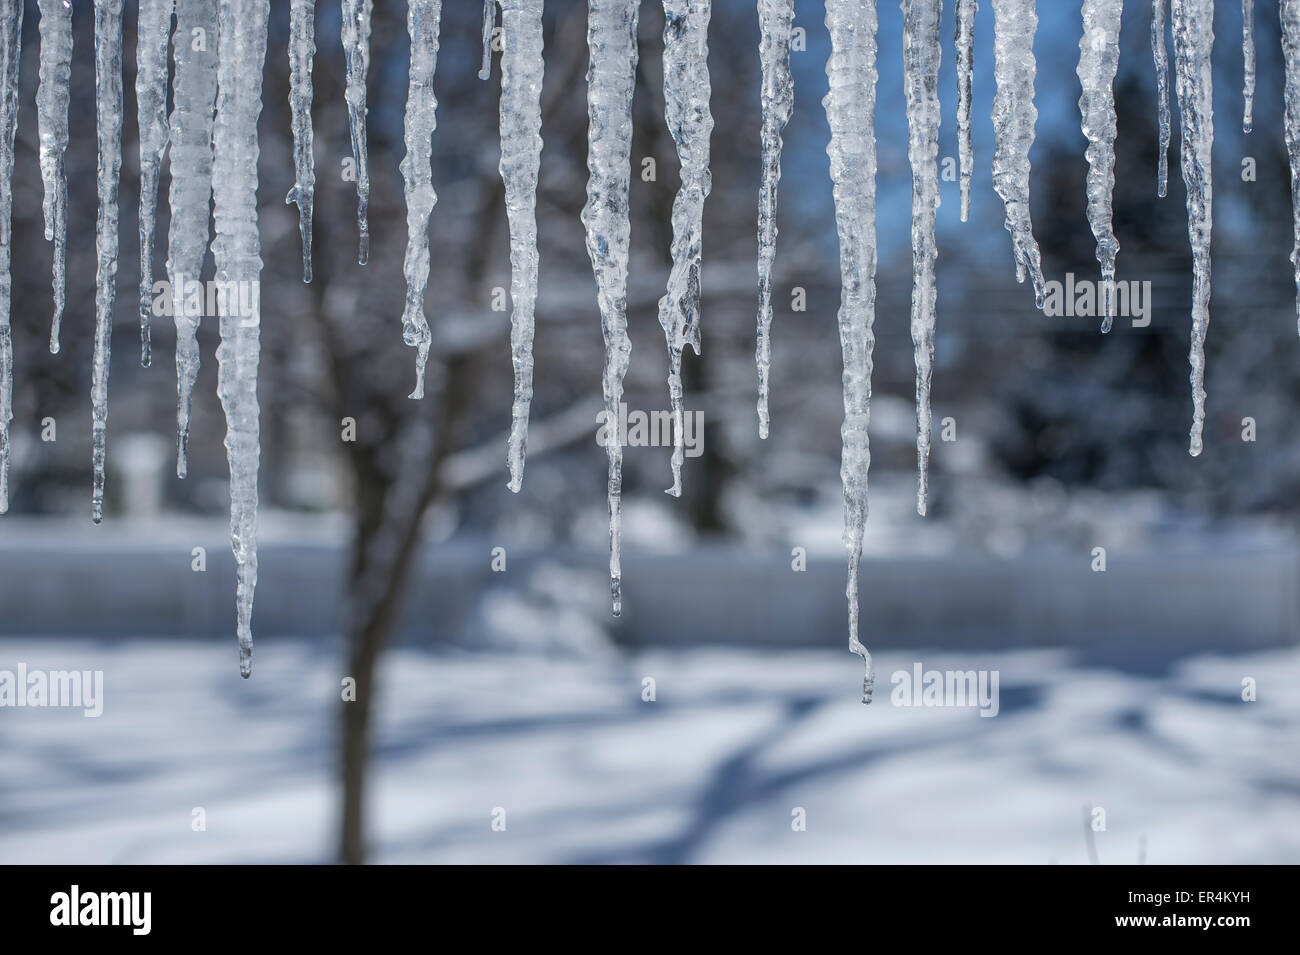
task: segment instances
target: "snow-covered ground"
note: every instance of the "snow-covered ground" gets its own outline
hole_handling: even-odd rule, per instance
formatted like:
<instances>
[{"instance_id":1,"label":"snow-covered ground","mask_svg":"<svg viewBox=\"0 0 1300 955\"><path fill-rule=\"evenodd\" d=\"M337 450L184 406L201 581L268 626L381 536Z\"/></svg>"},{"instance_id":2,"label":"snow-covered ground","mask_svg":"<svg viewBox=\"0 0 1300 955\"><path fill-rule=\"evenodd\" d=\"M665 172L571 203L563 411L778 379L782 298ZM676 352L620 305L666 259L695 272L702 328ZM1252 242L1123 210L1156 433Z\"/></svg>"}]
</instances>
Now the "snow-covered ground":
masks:
<instances>
[{"instance_id":1,"label":"snow-covered ground","mask_svg":"<svg viewBox=\"0 0 1300 955\"><path fill-rule=\"evenodd\" d=\"M1149 863L1300 862L1300 650L1186 659L1136 672L1062 651L878 655L878 701L867 709L856 700L861 664L847 653L704 650L559 660L530 656L439 654L394 647L384 666L370 809L372 857L379 862L1086 862L1083 807L1104 808L1107 828L1095 836L1102 864L1135 863L1144 839ZM334 762L340 673L333 644L261 637L252 681L237 677L234 642L0 639L0 668L101 668L105 679L104 712L98 720L60 709L0 709L0 863L330 862L336 809ZM985 719L974 709L903 708L890 705L889 675L918 661L928 668L998 668L1001 712ZM1258 702L1240 701L1245 677L1257 680ZM656 702L641 700L644 678L655 679ZM791 828L797 806L806 813L806 832ZM205 811L206 830L191 828L198 807ZM497 809L504 809L505 831L491 826Z\"/></svg>"}]
</instances>

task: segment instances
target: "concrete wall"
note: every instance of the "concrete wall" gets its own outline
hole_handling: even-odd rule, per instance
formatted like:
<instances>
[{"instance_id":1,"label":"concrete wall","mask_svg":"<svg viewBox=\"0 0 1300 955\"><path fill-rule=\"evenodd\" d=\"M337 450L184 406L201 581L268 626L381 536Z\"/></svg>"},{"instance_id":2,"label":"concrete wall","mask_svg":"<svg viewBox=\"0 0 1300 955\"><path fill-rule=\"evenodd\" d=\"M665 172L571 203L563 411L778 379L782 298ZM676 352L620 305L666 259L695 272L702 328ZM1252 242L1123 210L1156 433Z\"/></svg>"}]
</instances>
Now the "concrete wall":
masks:
<instances>
[{"instance_id":1,"label":"concrete wall","mask_svg":"<svg viewBox=\"0 0 1300 955\"><path fill-rule=\"evenodd\" d=\"M1040 646L1109 643L1155 647L1243 649L1295 643L1300 635L1300 552L1294 544L1237 549L1215 547L1202 553L1109 553L1106 573L1092 573L1088 554L1035 554L1006 560L979 555L865 560L862 569L863 639L874 647L917 645ZM0 634L161 635L229 634L233 629L234 566L223 521L175 521L96 528L7 519L0 529ZM847 641L844 562L837 558L810 558L806 573L792 572L788 552L712 546L678 554L629 553L624 556L624 616L609 626L621 643L667 645L712 642L775 646L842 645ZM542 562L562 560L603 588L605 554L509 554L509 573L493 574L489 567L492 543L459 541L425 546L403 618L403 638L427 643L451 636L473 644L483 598L493 588L523 588ZM313 636L337 630L345 538L340 527L278 527L271 521L261 543L255 633ZM191 571L191 549L206 547L207 572Z\"/></svg>"}]
</instances>

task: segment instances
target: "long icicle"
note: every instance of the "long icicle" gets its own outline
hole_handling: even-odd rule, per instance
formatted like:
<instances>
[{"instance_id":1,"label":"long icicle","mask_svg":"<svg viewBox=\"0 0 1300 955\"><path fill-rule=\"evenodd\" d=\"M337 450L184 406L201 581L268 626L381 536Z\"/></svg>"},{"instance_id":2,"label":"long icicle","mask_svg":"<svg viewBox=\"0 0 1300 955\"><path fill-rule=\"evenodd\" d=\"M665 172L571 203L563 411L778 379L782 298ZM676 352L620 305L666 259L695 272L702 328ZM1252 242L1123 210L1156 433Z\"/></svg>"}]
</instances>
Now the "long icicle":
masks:
<instances>
[{"instance_id":1,"label":"long icicle","mask_svg":"<svg viewBox=\"0 0 1300 955\"><path fill-rule=\"evenodd\" d=\"M538 288L538 264L536 197L542 144L540 99L544 72L542 18L544 0L501 0L503 47L501 63L500 128L501 149L500 170L503 179L510 236L511 282L511 350L514 375L514 393L508 449L509 487L513 493L521 489L525 462L529 415L532 396L534 312Z\"/></svg>"},{"instance_id":2,"label":"long icicle","mask_svg":"<svg viewBox=\"0 0 1300 955\"><path fill-rule=\"evenodd\" d=\"M8 511L8 483L10 459L10 424L12 420L13 352L11 323L12 261L12 188L0 190L0 515ZM12 183L14 163L14 148L18 116L23 0L0 0L0 182Z\"/></svg>"},{"instance_id":3,"label":"long icicle","mask_svg":"<svg viewBox=\"0 0 1300 955\"><path fill-rule=\"evenodd\" d=\"M358 197L357 216L359 235L358 263L364 266L368 261L370 240L368 218L370 184L368 160L367 125L367 81L370 58L370 41L373 0L342 0L342 15L341 38L346 60L346 98Z\"/></svg>"},{"instance_id":4,"label":"long icicle","mask_svg":"<svg viewBox=\"0 0 1300 955\"><path fill-rule=\"evenodd\" d=\"M170 219L166 268L173 298L173 317L176 334L177 408L177 477L186 478L188 469L188 445L193 391L200 363L197 333L203 313L203 296L198 285L210 238L211 216L214 111L218 79L217 22L217 0L186 0L177 6L176 36L182 40L174 44L173 111L170 118ZM198 36L210 38L200 45L185 39Z\"/></svg>"},{"instance_id":5,"label":"long icicle","mask_svg":"<svg viewBox=\"0 0 1300 955\"><path fill-rule=\"evenodd\" d=\"M1088 220L1097 243L1096 254L1100 267L1104 314L1101 332L1108 333L1112 326L1116 305L1115 285L1116 261L1119 245L1113 229L1113 194L1117 126L1113 90L1113 83L1118 69L1120 32L1123 0L1085 0L1082 10L1083 32L1079 43L1080 55L1077 72L1083 90L1079 102L1083 132L1088 142L1086 154L1089 165L1086 188Z\"/></svg>"},{"instance_id":6,"label":"long icicle","mask_svg":"<svg viewBox=\"0 0 1300 955\"><path fill-rule=\"evenodd\" d=\"M410 65L404 128L406 154L400 164L406 201L408 240L404 261L404 273L407 285L403 320L403 341L417 350L416 384L410 398L423 398L425 371L432 334L424 314L424 301L430 262L428 230L430 217L438 198L432 183L432 138L436 125L437 102L433 86L439 48L441 0L410 0L408 7L408 30L410 41Z\"/></svg>"},{"instance_id":7,"label":"long icicle","mask_svg":"<svg viewBox=\"0 0 1300 955\"><path fill-rule=\"evenodd\" d=\"M315 0L292 0L290 16L290 37L288 47L290 70L290 91L291 123L294 148L295 182L286 197L286 203L298 206L303 266L303 282L310 283L312 279L312 232L315 176L314 163L314 137L312 116L313 86L312 73L315 50Z\"/></svg>"},{"instance_id":8,"label":"long icicle","mask_svg":"<svg viewBox=\"0 0 1300 955\"><path fill-rule=\"evenodd\" d=\"M65 153L69 138L69 122L68 118L70 70L73 48L71 5L62 0L39 0L40 20L40 81L37 94L38 126L40 145L40 163L44 188L43 208L46 240L53 240L52 292L54 304L49 347L52 354L58 354L61 322L66 300L66 257L68 192Z\"/></svg>"},{"instance_id":9,"label":"long icicle","mask_svg":"<svg viewBox=\"0 0 1300 955\"><path fill-rule=\"evenodd\" d=\"M904 70L909 139L908 153L912 171L912 238L913 282L910 323L915 365L916 440L918 469L916 505L918 514L925 516L928 502L928 468L931 446L931 390L936 320L936 215L939 204L938 141L940 122L938 79L942 48L940 38L941 0L904 0Z\"/></svg>"},{"instance_id":10,"label":"long icicle","mask_svg":"<svg viewBox=\"0 0 1300 955\"><path fill-rule=\"evenodd\" d=\"M139 306L141 365L147 368L151 363L151 320L153 298L153 258L156 236L156 212L162 155L168 143L167 92L167 54L174 0L140 0L137 21L137 69L135 86L139 137L140 174L139 202L140 270Z\"/></svg>"},{"instance_id":11,"label":"long icicle","mask_svg":"<svg viewBox=\"0 0 1300 955\"><path fill-rule=\"evenodd\" d=\"M969 217L971 186L974 167L971 112L974 69L973 65L974 21L978 6L977 0L957 0L955 20L956 69L958 81L957 119L960 180L960 220L967 223Z\"/></svg>"},{"instance_id":12,"label":"long icicle","mask_svg":"<svg viewBox=\"0 0 1300 955\"><path fill-rule=\"evenodd\" d=\"M756 346L756 363L758 375L758 413L760 438L766 439L769 432L769 390L771 359L770 331L773 317L771 279L778 232L776 218L779 180L781 176L782 132L792 114L794 93L790 62L790 51L794 13L793 0L759 0L762 125L761 135L762 167L758 221L758 259L759 293Z\"/></svg>"},{"instance_id":13,"label":"long icicle","mask_svg":"<svg viewBox=\"0 0 1300 955\"><path fill-rule=\"evenodd\" d=\"M666 493L681 496L681 473L684 460L684 406L681 370L683 351L688 344L700 355L700 313L703 205L711 189L710 138L714 123L709 108L711 90L707 59L707 35L711 12L711 0L663 0L665 16L663 64L666 120L680 160L680 188L673 205L672 222L671 266L667 292L659 301L659 321L665 333L669 355L669 388L675 440L671 460L673 484Z\"/></svg>"},{"instance_id":14,"label":"long icicle","mask_svg":"<svg viewBox=\"0 0 1300 955\"><path fill-rule=\"evenodd\" d=\"M605 350L602 383L606 419L607 495L609 514L611 607L614 616L621 615L621 512L622 448L618 425L624 378L629 367L631 346L627 330L627 284L630 241L629 191L631 178L630 155L633 128L632 103L638 59L637 33L639 0L588 0L588 42L590 57L587 79L589 116L587 201L580 215L586 231L586 244L596 282Z\"/></svg>"},{"instance_id":15,"label":"long icicle","mask_svg":"<svg viewBox=\"0 0 1300 955\"><path fill-rule=\"evenodd\" d=\"M95 0L95 54L97 138L98 148L97 175L98 209L96 231L97 272L96 315L92 365L92 521L97 524L102 521L106 460L109 367L119 245L118 230L118 192L121 163L122 97L122 0Z\"/></svg>"},{"instance_id":16,"label":"long icicle","mask_svg":"<svg viewBox=\"0 0 1300 955\"><path fill-rule=\"evenodd\" d=\"M1204 386L1205 357L1204 345L1210 319L1211 273L1210 246L1212 222L1212 186L1213 104L1212 98L1213 0L1171 0L1177 94L1181 120L1181 166L1187 194L1188 226L1193 259L1192 331L1189 354L1193 407L1193 420L1190 432L1189 453L1195 457L1202 452L1206 394Z\"/></svg>"},{"instance_id":17,"label":"long icicle","mask_svg":"<svg viewBox=\"0 0 1300 955\"><path fill-rule=\"evenodd\" d=\"M859 569L868 512L869 435L876 263L876 154L874 128L877 72L876 15L874 3L862 3L857 0L826 0L826 22L831 38L831 54L827 64L829 91L823 102L831 132L828 150L839 240L842 290L838 321L843 357L843 396L845 416L842 428L841 476L845 503L844 540L848 554L847 602L850 650L864 660L863 703L871 703L874 683L872 656L859 639Z\"/></svg>"},{"instance_id":18,"label":"long icicle","mask_svg":"<svg viewBox=\"0 0 1300 955\"><path fill-rule=\"evenodd\" d=\"M250 315L227 303L220 316L218 393L228 425L225 441L230 472L231 532L237 567L237 628L241 676L249 677L252 669L251 615L257 575L256 541L260 445L257 379L260 348L260 297L257 292L262 264L258 228L257 198L258 120L261 110L262 78L266 52L269 0L220 0L218 38L218 93L214 134L213 186L216 236L212 244L217 280L235 284L227 288L249 289Z\"/></svg>"},{"instance_id":19,"label":"long icicle","mask_svg":"<svg viewBox=\"0 0 1300 955\"><path fill-rule=\"evenodd\" d=\"M1292 194L1294 243L1290 259L1294 268L1297 291L1297 331L1300 332L1300 0L1280 0L1279 11L1281 26L1281 40L1285 72L1284 95L1284 134L1289 156Z\"/></svg>"},{"instance_id":20,"label":"long icicle","mask_svg":"<svg viewBox=\"0 0 1300 955\"><path fill-rule=\"evenodd\" d=\"M1254 0L1242 0L1243 40L1243 131L1248 134L1252 131L1254 102L1256 79L1256 59L1254 35Z\"/></svg>"},{"instance_id":21,"label":"long icicle","mask_svg":"<svg viewBox=\"0 0 1300 955\"><path fill-rule=\"evenodd\" d=\"M1168 154L1171 137L1171 121L1168 78L1169 66L1165 40L1168 4L1170 0L1152 0L1151 43L1157 83L1159 154L1158 155L1157 195L1162 198L1167 195L1168 167Z\"/></svg>"},{"instance_id":22,"label":"long icicle","mask_svg":"<svg viewBox=\"0 0 1300 955\"><path fill-rule=\"evenodd\" d=\"M996 145L992 167L994 186L1006 205L1006 227L1011 237L1017 268L1017 280L1022 283L1028 274L1033 286L1036 306L1042 309L1045 295L1040 251L1032 230L1029 195L1030 164L1029 153L1034 140L1037 111L1034 105L1034 85L1036 70L1033 43L1038 21L1034 0L992 0L995 19L995 77L997 85L992 112Z\"/></svg>"}]
</instances>

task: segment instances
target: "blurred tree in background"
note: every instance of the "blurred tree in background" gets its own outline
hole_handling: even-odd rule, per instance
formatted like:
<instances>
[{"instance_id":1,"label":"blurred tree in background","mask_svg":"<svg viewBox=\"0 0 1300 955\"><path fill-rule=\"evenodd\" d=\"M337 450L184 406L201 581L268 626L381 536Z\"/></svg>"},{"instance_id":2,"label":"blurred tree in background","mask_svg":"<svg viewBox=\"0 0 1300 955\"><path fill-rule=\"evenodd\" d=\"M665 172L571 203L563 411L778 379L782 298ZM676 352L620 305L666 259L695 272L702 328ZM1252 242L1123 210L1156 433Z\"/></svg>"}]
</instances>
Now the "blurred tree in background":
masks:
<instances>
[{"instance_id":1,"label":"blurred tree in background","mask_svg":"<svg viewBox=\"0 0 1300 955\"><path fill-rule=\"evenodd\" d=\"M356 265L355 184L342 176L350 154L337 0L321 0L317 12L315 281L302 284L296 208L283 205L293 177L287 70L288 3L273 3L261 122L263 505L268 510L347 513L352 528L343 630L359 701L343 706L341 859L363 861L364 784L376 661L400 611L427 513L436 512L449 531L603 549L605 457L595 440L603 343L579 214L586 197L586 13L580 2L547 5L542 172L538 198L541 269L532 429L525 486L518 498L505 491L505 442L511 395L508 312L492 310L494 289L509 287L508 239L497 160L497 65L490 84L477 80L480 16L476 3L444 3L438 72L431 263L426 309L434 335L426 399L411 402L415 353L400 342L406 227L400 175L407 53L405 4L376 3L369 82L372 252L368 266ZM1120 278L1153 283L1152 324L1099 335L1096 320L1050 318L1035 311L1028 288L1019 286L989 175L992 11L979 12L976 59L976 192L970 224L957 223L956 183L942 183L935 416L956 415L966 453L935 447L932 523L957 526L972 547L1006 511L989 506L1039 488L1157 492L1168 511L1198 519L1290 511L1300 469L1293 431L1299 397L1288 172L1281 134L1281 73L1276 17L1256 17L1260 62L1255 133L1240 134L1240 13L1219 5L1213 322L1209 332L1207 453L1187 459L1190 268L1175 111L1168 198L1155 198L1156 112L1146 7L1129 5L1116 96L1120 121L1115 206ZM796 114L787 130L776 258L772 438L758 442L753 357L759 144L758 34L752 0L717 0L712 23L713 192L705 208L702 358L686 358L687 407L704 412L704 456L686 462L684 501L669 501L666 450L628 449L626 499L682 533L765 540L783 534L782 508L837 503L840 403L839 278L822 111L827 44L820 3L799 0L796 17L807 47L795 52ZM68 301L61 355L48 354L50 246L42 240L35 95L38 12L28 3L14 196L15 512L89 516L89 356L93 321L95 183L92 18L79 7L74 18ZM912 481L909 196L898 5L880 9L880 259L872 485L884 489ZM634 344L625 400L632 409L665 409L667 360L656 307L666 281L678 161L663 119L660 4L643 3L635 119L629 330ZM1084 206L1085 148L1077 109L1078 6L1054 3L1039 10L1040 137L1034 151L1033 212L1049 278L1097 278ZM125 101L120 270L110 393L109 468L120 467L131 434L173 443L175 390L170 319L155 319L153 368L136 363L138 149L133 95ZM227 507L213 322L204 322L187 481L164 478L166 510L222 515ZM955 155L953 57L946 49L941 77L944 117L940 156ZM134 5L127 4L125 89L134 83ZM1242 417L1258 420L1259 444L1239 441ZM121 483L110 470L108 509L122 511ZM60 440L40 442L40 421L55 416ZM342 418L356 419L356 441L339 441ZM1240 160L1256 160L1257 181L1242 182ZM635 174L653 157L653 180ZM873 506L873 527L892 518ZM798 288L807 311L791 308Z\"/></svg>"}]
</instances>

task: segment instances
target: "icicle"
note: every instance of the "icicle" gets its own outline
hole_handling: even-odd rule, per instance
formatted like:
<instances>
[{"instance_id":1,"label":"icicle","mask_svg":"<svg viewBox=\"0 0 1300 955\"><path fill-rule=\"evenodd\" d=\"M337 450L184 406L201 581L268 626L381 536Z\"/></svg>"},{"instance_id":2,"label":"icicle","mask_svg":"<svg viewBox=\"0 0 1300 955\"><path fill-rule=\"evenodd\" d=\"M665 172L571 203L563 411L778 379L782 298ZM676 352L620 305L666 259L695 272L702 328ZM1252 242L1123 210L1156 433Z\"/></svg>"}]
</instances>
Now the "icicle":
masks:
<instances>
[{"instance_id":1,"label":"icicle","mask_svg":"<svg viewBox=\"0 0 1300 955\"><path fill-rule=\"evenodd\" d=\"M1079 101L1083 132L1089 143L1086 153L1089 165L1086 189L1089 221L1097 243L1096 256L1100 264L1101 294L1104 298L1103 334L1111 330L1115 312L1115 285L1116 259L1119 248L1112 226L1112 201L1114 185L1115 145L1117 130L1113 88L1119 57L1119 39L1123 0L1083 0L1083 33L1079 42L1080 56L1077 72L1082 86L1082 95Z\"/></svg>"},{"instance_id":2,"label":"icicle","mask_svg":"<svg viewBox=\"0 0 1300 955\"><path fill-rule=\"evenodd\" d=\"M227 422L226 446L230 472L232 544L237 564L237 622L241 676L251 676L252 654L251 614L257 575L256 537L258 493L257 482L260 451L257 379L260 344L260 301L256 293L262 265L258 231L257 198L258 120L261 110L262 79L267 41L268 0L220 0L218 42L219 71L212 177L216 230L212 245L218 282L235 283L227 288L250 289L251 314L242 314L230 304L244 295L231 296L220 316L218 393Z\"/></svg>"},{"instance_id":3,"label":"icicle","mask_svg":"<svg viewBox=\"0 0 1300 955\"><path fill-rule=\"evenodd\" d=\"M997 86L992 112L996 145L992 168L995 188L1006 204L1006 227L1011 236L1017 267L1017 280L1023 282L1027 273L1032 282L1037 307L1043 308L1044 284L1039 247L1033 235L1029 199L1030 149L1034 140L1037 111L1033 102L1036 64L1033 52L1033 42L1038 20L1034 0L992 0L995 19L995 75Z\"/></svg>"},{"instance_id":4,"label":"icicle","mask_svg":"<svg viewBox=\"0 0 1300 955\"><path fill-rule=\"evenodd\" d=\"M1253 33L1254 27L1254 0L1242 0L1243 38L1243 101L1243 131L1248 134L1252 131L1254 98L1256 81L1256 66L1255 45Z\"/></svg>"},{"instance_id":5,"label":"icicle","mask_svg":"<svg viewBox=\"0 0 1300 955\"><path fill-rule=\"evenodd\" d=\"M1281 35L1285 74L1284 97L1284 132L1290 160L1293 214L1294 244L1290 259L1294 266L1297 291L1297 327L1300 332L1300 0L1280 0L1279 10L1281 25Z\"/></svg>"},{"instance_id":6,"label":"icicle","mask_svg":"<svg viewBox=\"0 0 1300 955\"><path fill-rule=\"evenodd\" d=\"M492 49L491 51L492 36L495 19L495 8L496 0L484 0L483 9L482 34L482 57L480 70L477 77L481 80L487 80L490 76Z\"/></svg>"},{"instance_id":7,"label":"icicle","mask_svg":"<svg viewBox=\"0 0 1300 955\"><path fill-rule=\"evenodd\" d=\"M174 107L170 119L170 217L167 270L173 298L172 308L176 334L177 401L177 477L186 478L192 395L201 359L196 337L203 310L201 293L196 303L186 289L198 287L209 241L212 186L212 142L215 100L217 91L217 0L186 0L177 6L176 36L183 39L174 44ZM206 38L197 49L194 37Z\"/></svg>"},{"instance_id":8,"label":"icicle","mask_svg":"<svg viewBox=\"0 0 1300 955\"><path fill-rule=\"evenodd\" d=\"M938 77L942 47L940 39L941 0L904 0L904 66L909 137L909 155L912 171L912 215L913 283L910 324L916 371L915 387L918 476L916 505L918 514L926 515L928 492L928 468L931 440L931 405L930 396L936 320L936 213L939 205L938 154L940 107L938 96Z\"/></svg>"},{"instance_id":9,"label":"icicle","mask_svg":"<svg viewBox=\"0 0 1300 955\"><path fill-rule=\"evenodd\" d=\"M364 265L368 262L370 240L368 222L368 209L370 185L368 166L367 123L367 80L370 56L371 19L373 0L342 0L342 15L341 38L347 66L345 98L347 102L358 199L357 217L359 232L359 264Z\"/></svg>"},{"instance_id":10,"label":"icicle","mask_svg":"<svg viewBox=\"0 0 1300 955\"><path fill-rule=\"evenodd\" d=\"M1168 73L1169 66L1165 42L1166 16L1169 0L1152 0L1152 15L1151 40L1157 83L1159 145L1157 187L1158 198L1167 196L1168 162L1168 153L1171 136L1171 120L1169 100Z\"/></svg>"},{"instance_id":11,"label":"icicle","mask_svg":"<svg viewBox=\"0 0 1300 955\"><path fill-rule=\"evenodd\" d=\"M955 19L956 25L955 43L956 47L958 88L957 116L960 182L960 217L962 222L969 221L970 193L974 162L971 132L971 110L973 79L974 20L978 5L977 0L957 0Z\"/></svg>"},{"instance_id":12,"label":"icicle","mask_svg":"<svg viewBox=\"0 0 1300 955\"><path fill-rule=\"evenodd\" d=\"M1204 345L1210 317L1209 313L1211 264L1213 105L1212 98L1213 0L1171 0L1177 94L1181 119L1181 162L1187 197L1189 235L1193 256L1193 293L1190 355L1193 417L1190 435L1189 453L1194 456L1201 454L1206 394L1204 387Z\"/></svg>"},{"instance_id":13,"label":"icicle","mask_svg":"<svg viewBox=\"0 0 1300 955\"><path fill-rule=\"evenodd\" d=\"M632 104L638 58L637 33L639 0L588 0L588 41L590 59L587 77L589 117L587 201L581 216L586 232L586 244L596 281L605 349L602 389L609 430L605 444L608 461L607 495L610 518L610 568L612 611L615 617L621 614L621 507L622 451L617 425L625 375L629 365L631 345L627 332L626 299L630 237L629 190L631 176Z\"/></svg>"},{"instance_id":14,"label":"icicle","mask_svg":"<svg viewBox=\"0 0 1300 955\"><path fill-rule=\"evenodd\" d=\"M859 639L858 587L860 562L868 510L869 435L876 263L876 155L874 125L877 74L876 15L874 3L862 3L857 0L826 0L826 22L831 38L831 54L827 64L829 91L823 102L831 132L828 150L839 240L842 294L838 320L843 356L843 395L845 416L841 431L843 441L841 471L845 503L844 539L848 553L849 650L864 659L863 703L871 702L875 675L870 653Z\"/></svg>"},{"instance_id":15,"label":"icicle","mask_svg":"<svg viewBox=\"0 0 1300 955\"><path fill-rule=\"evenodd\" d=\"M92 454L93 466L92 521L101 523L105 477L109 371L112 327L118 259L118 192L121 162L122 96L122 0L95 0L95 58L98 159L97 166L98 211L96 233L97 270L96 317L92 365Z\"/></svg>"},{"instance_id":16,"label":"icicle","mask_svg":"<svg viewBox=\"0 0 1300 955\"><path fill-rule=\"evenodd\" d=\"M794 12L792 0L758 0L760 27L760 58L762 70L762 129L761 133L762 171L758 223L758 247L759 300L757 330L756 361L759 381L758 410L760 438L766 439L769 431L769 382L771 362L770 330L773 316L771 301L771 275L778 231L776 221L778 186L781 174L782 131L788 122L793 108L793 81L790 69L790 50Z\"/></svg>"},{"instance_id":17,"label":"icicle","mask_svg":"<svg viewBox=\"0 0 1300 955\"><path fill-rule=\"evenodd\" d=\"M313 147L314 139L311 109L313 96L312 70L315 51L315 0L292 0L289 43L291 123L294 147L295 183L286 197L286 204L297 204L299 212L304 283L312 281L312 225L315 180Z\"/></svg>"},{"instance_id":18,"label":"icicle","mask_svg":"<svg viewBox=\"0 0 1300 955\"><path fill-rule=\"evenodd\" d=\"M688 344L700 355L700 300L703 206L711 188L709 153L713 119L709 110L711 90L707 61L707 34L711 11L711 0L664 0L665 19L663 65L666 120L676 147L681 167L679 192L675 198L672 213L673 236L671 250L672 263L666 295L659 300L659 321L665 332L670 361L669 383L674 432L674 446L671 462L674 485L666 492L676 497L681 495L681 471L684 460L683 427L684 414L681 375L682 354Z\"/></svg>"},{"instance_id":19,"label":"icicle","mask_svg":"<svg viewBox=\"0 0 1300 955\"><path fill-rule=\"evenodd\" d=\"M167 98L167 50L171 27L173 0L140 0L137 21L137 61L136 90L140 162L139 216L140 258L139 314L141 345L141 366L148 367L151 362L151 322L153 295L153 256L155 245L157 196L162 156L168 141Z\"/></svg>"},{"instance_id":20,"label":"icicle","mask_svg":"<svg viewBox=\"0 0 1300 955\"><path fill-rule=\"evenodd\" d=\"M538 278L537 230L535 209L541 147L541 113L540 98L543 80L543 0L501 0L503 49L501 64L500 128L501 148L500 171L503 179L510 236L512 276L511 352L514 371L514 394L508 450L509 489L517 493L522 486L530 406L532 397L534 317Z\"/></svg>"},{"instance_id":21,"label":"icicle","mask_svg":"<svg viewBox=\"0 0 1300 955\"><path fill-rule=\"evenodd\" d=\"M403 324L403 338L406 344L418 348L416 385L410 398L423 398L425 370L431 339L430 329L423 312L430 260L428 230L430 215L438 198L432 184L432 136L436 126L437 102L433 87L439 44L441 0L410 0L408 8L408 31L410 39L409 81L405 117L405 156L399 165L403 177L407 214L408 243L403 264L407 286Z\"/></svg>"},{"instance_id":22,"label":"icicle","mask_svg":"<svg viewBox=\"0 0 1300 955\"><path fill-rule=\"evenodd\" d=\"M68 118L70 69L73 46L71 27L71 5L63 0L39 0L40 18L40 82L37 94L38 126L40 145L40 163L44 187L45 239L54 241L52 279L54 307L49 348L52 354L60 352L59 337L66 292L67 187L65 155L69 137Z\"/></svg>"},{"instance_id":23,"label":"icicle","mask_svg":"<svg viewBox=\"0 0 1300 955\"><path fill-rule=\"evenodd\" d=\"M0 181L7 185L0 193L0 514L8 511L8 480L10 459L9 436L12 417L13 355L11 323L11 296L12 286L11 265L12 189L7 186L13 182L14 148L18 116L23 0L0 0Z\"/></svg>"}]
</instances>

